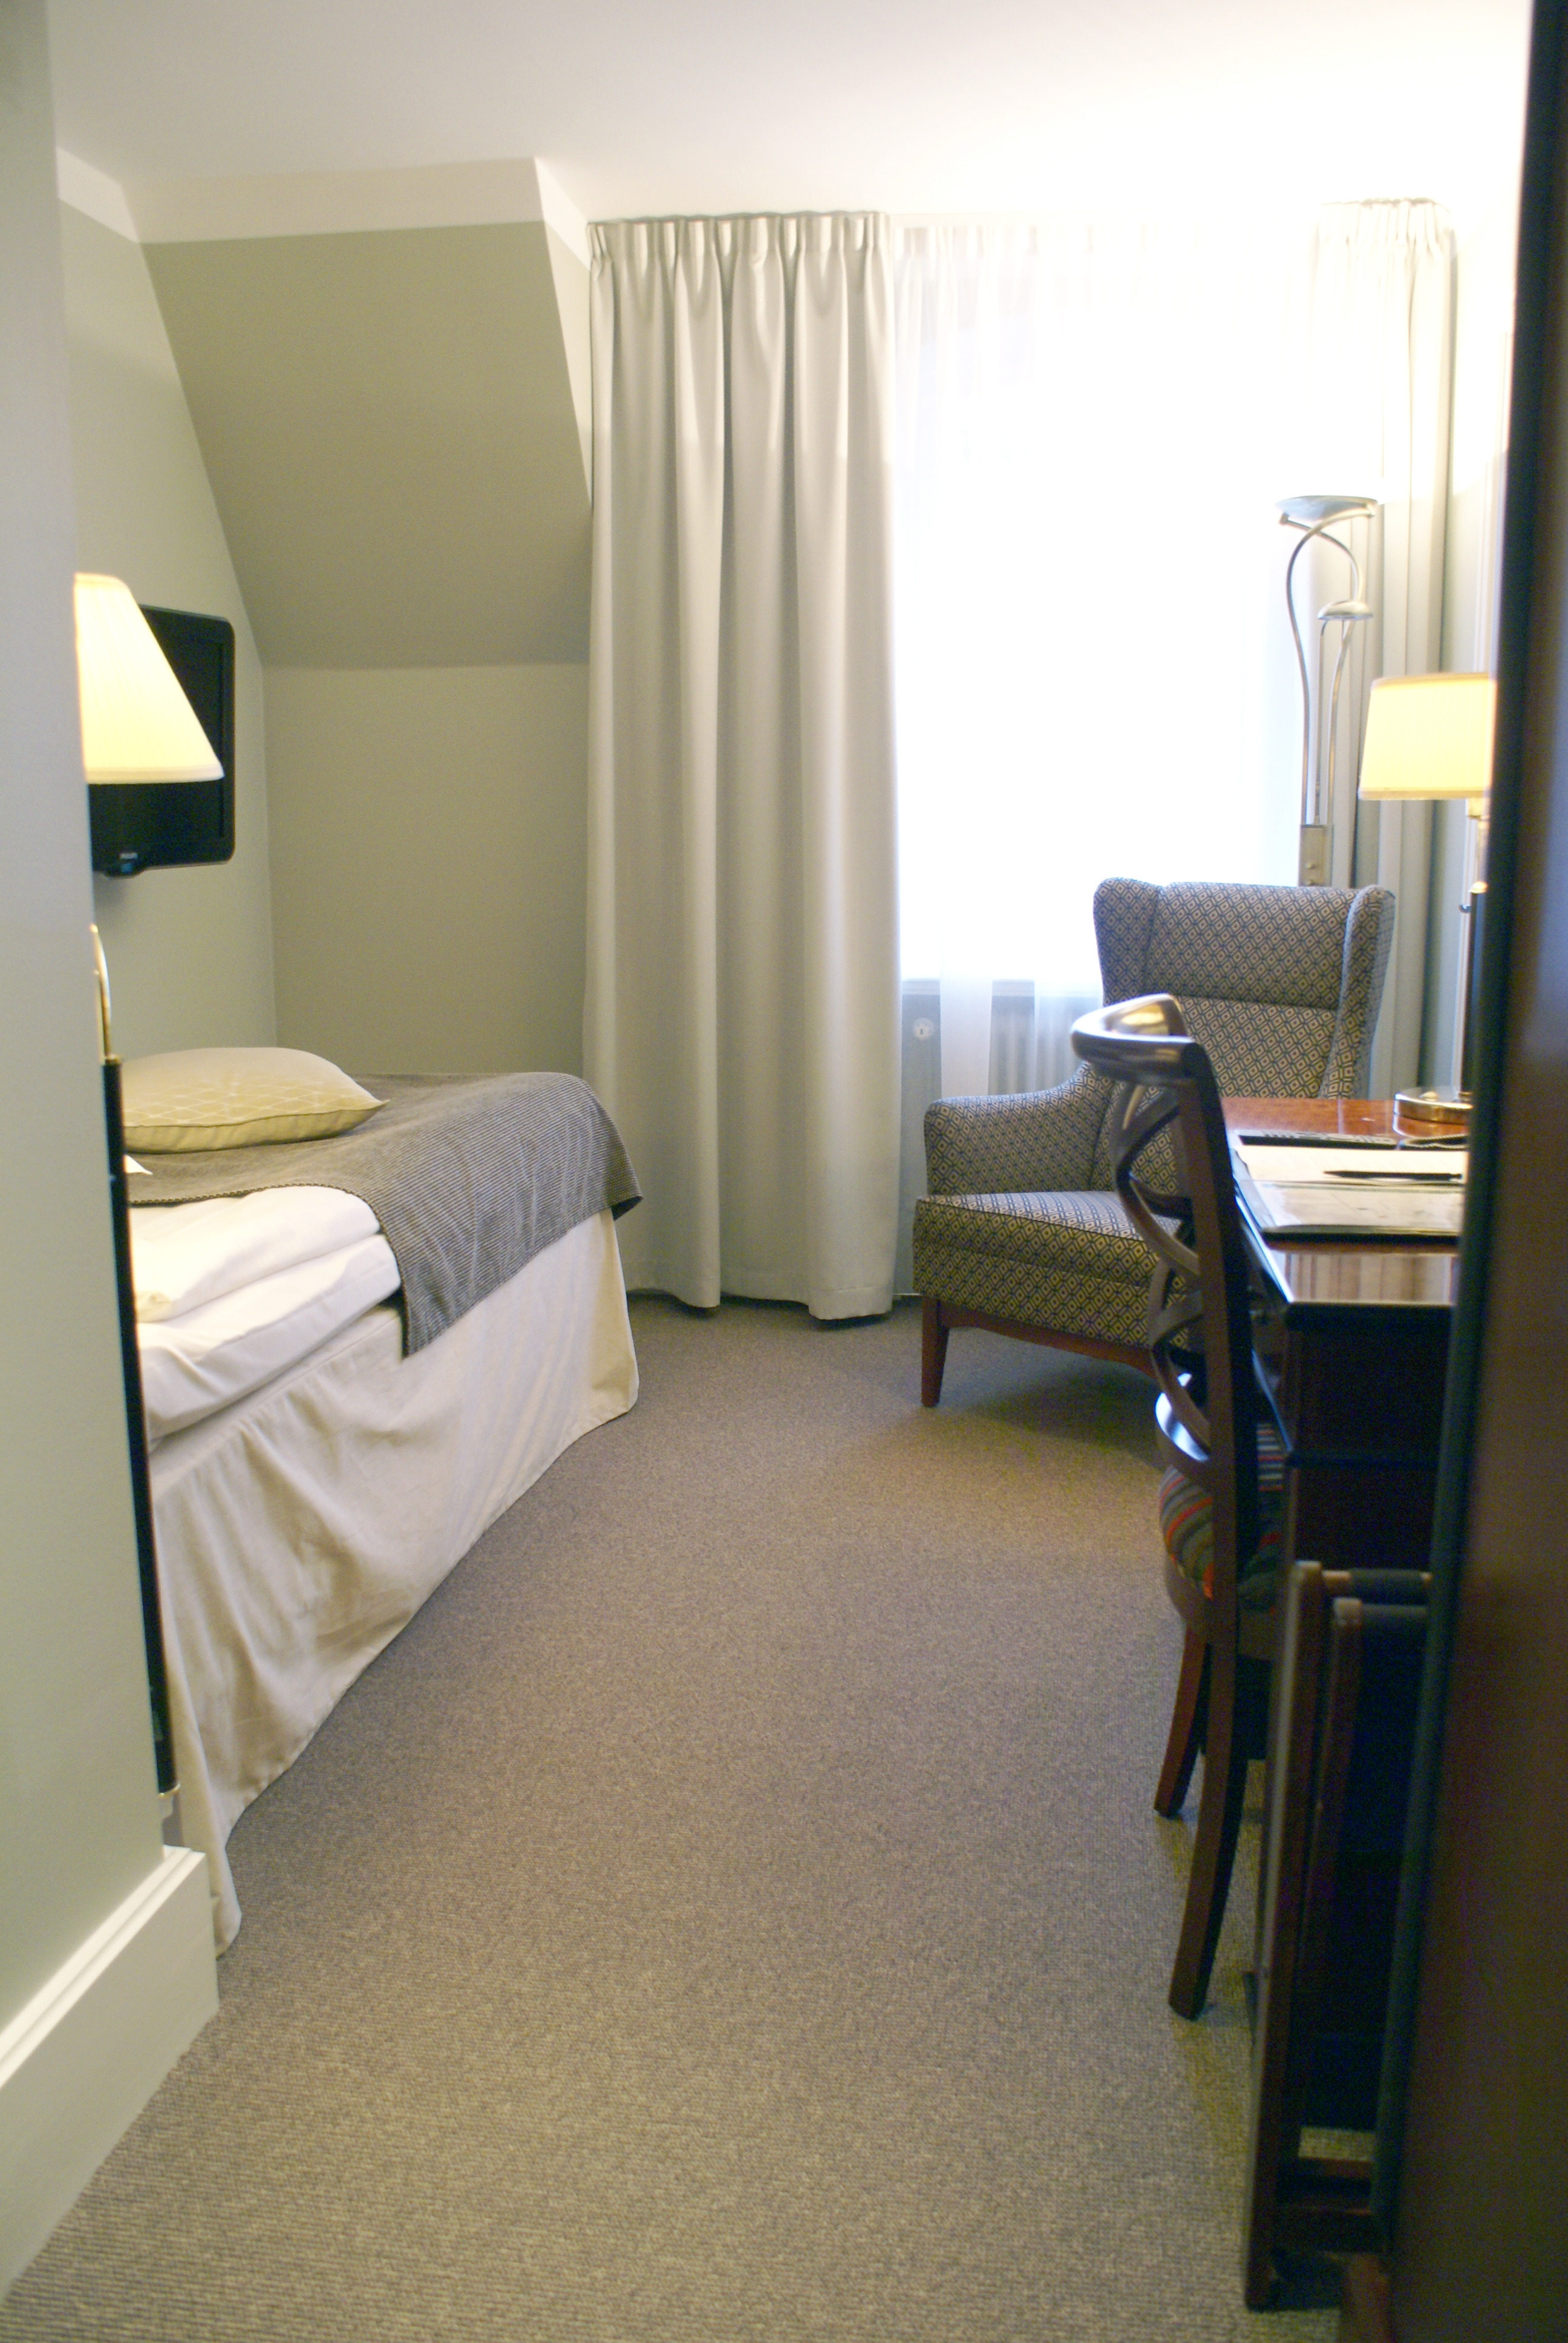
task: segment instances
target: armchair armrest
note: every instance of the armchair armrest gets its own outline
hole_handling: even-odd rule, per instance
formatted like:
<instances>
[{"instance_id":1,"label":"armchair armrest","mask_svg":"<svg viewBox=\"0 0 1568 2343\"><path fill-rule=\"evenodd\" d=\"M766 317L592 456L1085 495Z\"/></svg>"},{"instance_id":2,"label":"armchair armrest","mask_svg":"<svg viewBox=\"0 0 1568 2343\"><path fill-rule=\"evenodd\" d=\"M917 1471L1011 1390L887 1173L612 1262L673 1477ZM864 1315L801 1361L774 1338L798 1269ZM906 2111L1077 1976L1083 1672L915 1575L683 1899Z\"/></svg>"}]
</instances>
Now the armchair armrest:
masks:
<instances>
[{"instance_id":1,"label":"armchair armrest","mask_svg":"<svg viewBox=\"0 0 1568 2343\"><path fill-rule=\"evenodd\" d=\"M943 1194L1081 1191L1092 1187L1095 1147L1111 1094L1111 1085L1086 1065L1062 1084L1040 1092L938 1100L927 1110L924 1123L929 1192Z\"/></svg>"}]
</instances>

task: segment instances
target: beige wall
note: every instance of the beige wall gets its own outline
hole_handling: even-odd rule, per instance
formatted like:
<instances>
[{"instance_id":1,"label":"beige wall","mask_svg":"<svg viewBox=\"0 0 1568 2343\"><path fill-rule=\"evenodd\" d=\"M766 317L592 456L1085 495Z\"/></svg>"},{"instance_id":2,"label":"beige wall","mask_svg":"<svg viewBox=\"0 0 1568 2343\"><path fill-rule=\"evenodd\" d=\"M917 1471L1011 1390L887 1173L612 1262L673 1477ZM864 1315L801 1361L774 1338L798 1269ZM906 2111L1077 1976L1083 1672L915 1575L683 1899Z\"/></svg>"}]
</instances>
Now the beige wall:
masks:
<instances>
[{"instance_id":1,"label":"beige wall","mask_svg":"<svg viewBox=\"0 0 1568 2343\"><path fill-rule=\"evenodd\" d=\"M61 207L78 568L121 576L141 601L226 616L236 633L236 853L229 863L95 880L95 896L114 987L116 1045L122 1055L210 1043L266 1043L275 1039L262 691L259 659L141 247L67 206Z\"/></svg>"},{"instance_id":2,"label":"beige wall","mask_svg":"<svg viewBox=\"0 0 1568 2343\"><path fill-rule=\"evenodd\" d=\"M464 226L394 227L149 243L146 256L265 664L277 1037L366 1071L578 1068L584 956L588 502L588 269L542 220Z\"/></svg>"},{"instance_id":3,"label":"beige wall","mask_svg":"<svg viewBox=\"0 0 1568 2343\"><path fill-rule=\"evenodd\" d=\"M584 967L587 669L578 665L367 670L268 669L266 686L279 1039L362 1072L579 1070Z\"/></svg>"},{"instance_id":4,"label":"beige wall","mask_svg":"<svg viewBox=\"0 0 1568 2343\"><path fill-rule=\"evenodd\" d=\"M590 287L589 271L553 228L548 228L546 240L558 315L568 387L577 424L585 488L591 501L592 476L592 419Z\"/></svg>"},{"instance_id":5,"label":"beige wall","mask_svg":"<svg viewBox=\"0 0 1568 2343\"><path fill-rule=\"evenodd\" d=\"M87 928L91 908L71 614L72 512L59 246L43 0L11 0L0 55L0 1084L6 1103L0 1151L0 1274L6 1334L0 1351L0 2026L5 2025L161 1861L127 1466Z\"/></svg>"},{"instance_id":6,"label":"beige wall","mask_svg":"<svg viewBox=\"0 0 1568 2343\"><path fill-rule=\"evenodd\" d=\"M540 221L513 224L148 244L146 258L266 667L337 669L578 662L587 656L589 511L572 364L557 286L581 280L585 313L587 271Z\"/></svg>"}]
</instances>

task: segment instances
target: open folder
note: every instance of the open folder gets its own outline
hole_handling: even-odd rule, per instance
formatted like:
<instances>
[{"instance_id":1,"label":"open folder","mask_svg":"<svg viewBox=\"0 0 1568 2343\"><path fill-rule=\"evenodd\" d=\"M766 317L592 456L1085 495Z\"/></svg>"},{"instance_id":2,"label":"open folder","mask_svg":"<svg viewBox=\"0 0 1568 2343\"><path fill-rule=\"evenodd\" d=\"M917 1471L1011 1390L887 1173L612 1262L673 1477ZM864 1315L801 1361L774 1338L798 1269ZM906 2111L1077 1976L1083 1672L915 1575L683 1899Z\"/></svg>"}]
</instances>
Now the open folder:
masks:
<instances>
[{"instance_id":1,"label":"open folder","mask_svg":"<svg viewBox=\"0 0 1568 2343\"><path fill-rule=\"evenodd\" d=\"M1371 1145L1285 1143L1243 1135L1232 1143L1238 1189L1260 1233L1271 1243L1335 1238L1358 1243L1459 1240L1469 1159L1464 1150Z\"/></svg>"}]
</instances>

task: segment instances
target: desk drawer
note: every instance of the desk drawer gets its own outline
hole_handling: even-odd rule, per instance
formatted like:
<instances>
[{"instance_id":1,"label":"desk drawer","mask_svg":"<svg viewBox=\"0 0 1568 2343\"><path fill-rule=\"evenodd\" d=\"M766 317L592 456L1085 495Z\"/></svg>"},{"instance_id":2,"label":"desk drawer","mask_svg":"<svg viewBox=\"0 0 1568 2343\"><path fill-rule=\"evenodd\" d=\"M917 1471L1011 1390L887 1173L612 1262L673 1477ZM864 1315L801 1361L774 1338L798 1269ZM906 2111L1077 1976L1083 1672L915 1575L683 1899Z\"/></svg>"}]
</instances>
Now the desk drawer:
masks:
<instances>
[{"instance_id":1,"label":"desk drawer","mask_svg":"<svg viewBox=\"0 0 1568 2343\"><path fill-rule=\"evenodd\" d=\"M1429 1554L1450 1319L1447 1310L1361 1308L1352 1315L1329 1311L1265 1310L1255 1332L1258 1365L1287 1452L1284 1532L1288 1554L1339 1567L1424 1567Z\"/></svg>"},{"instance_id":2,"label":"desk drawer","mask_svg":"<svg viewBox=\"0 0 1568 2343\"><path fill-rule=\"evenodd\" d=\"M1258 1346L1282 1429L1291 1448L1434 1461L1441 1423L1449 1332L1448 1312L1364 1312L1354 1324L1326 1322L1280 1326L1275 1342L1271 1327Z\"/></svg>"},{"instance_id":3,"label":"desk drawer","mask_svg":"<svg viewBox=\"0 0 1568 2343\"><path fill-rule=\"evenodd\" d=\"M1402 1467L1340 1463L1328 1466L1302 1465L1287 1469L1283 1534L1290 1559L1317 1560L1327 1566L1342 1569L1423 1569L1429 1564L1436 1478L1432 1464Z\"/></svg>"}]
</instances>

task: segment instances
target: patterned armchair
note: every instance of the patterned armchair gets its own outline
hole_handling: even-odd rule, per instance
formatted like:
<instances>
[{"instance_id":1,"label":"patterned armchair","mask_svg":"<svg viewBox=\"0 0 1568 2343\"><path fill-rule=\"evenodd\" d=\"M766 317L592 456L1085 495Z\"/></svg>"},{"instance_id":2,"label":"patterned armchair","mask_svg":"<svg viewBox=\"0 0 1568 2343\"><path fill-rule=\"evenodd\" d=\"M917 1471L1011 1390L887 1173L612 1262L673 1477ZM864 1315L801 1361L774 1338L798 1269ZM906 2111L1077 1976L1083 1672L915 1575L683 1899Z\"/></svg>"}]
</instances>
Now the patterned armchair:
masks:
<instances>
[{"instance_id":1,"label":"patterned armchair","mask_svg":"<svg viewBox=\"0 0 1568 2343\"><path fill-rule=\"evenodd\" d=\"M1043 1093L938 1100L924 1118L929 1193L915 1205L914 1284L923 1300L922 1402L939 1402L950 1330L970 1325L1147 1368L1145 1332L1151 1261L1113 1192L1106 1112L1112 1087L1087 1065L1066 1082ZM1377 886L1353 891L1200 881L1164 886L1109 878L1097 888L1092 910L1106 1003L1161 991L1180 1001L1189 1033L1207 1050L1222 1095L1364 1096L1372 1042L1394 927L1394 896Z\"/></svg>"}]
</instances>

